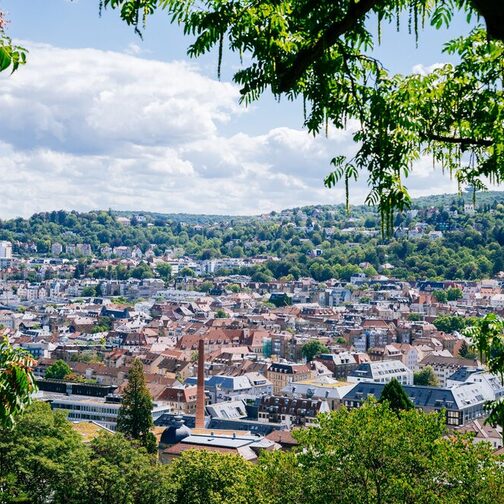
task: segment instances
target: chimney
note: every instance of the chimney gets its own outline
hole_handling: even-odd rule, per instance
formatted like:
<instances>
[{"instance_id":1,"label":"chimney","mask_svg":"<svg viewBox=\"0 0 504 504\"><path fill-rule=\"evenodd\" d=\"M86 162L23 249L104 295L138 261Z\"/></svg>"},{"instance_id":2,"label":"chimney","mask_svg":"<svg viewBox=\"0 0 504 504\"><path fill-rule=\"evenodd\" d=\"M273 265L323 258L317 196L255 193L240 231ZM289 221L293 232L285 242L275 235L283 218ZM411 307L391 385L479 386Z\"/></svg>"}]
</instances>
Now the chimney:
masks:
<instances>
[{"instance_id":1,"label":"chimney","mask_svg":"<svg viewBox=\"0 0 504 504\"><path fill-rule=\"evenodd\" d=\"M205 429L205 393L204 370L204 364L205 360L204 351L204 340L202 337L199 341L198 356L198 366L197 389L196 415L195 428L198 429Z\"/></svg>"}]
</instances>

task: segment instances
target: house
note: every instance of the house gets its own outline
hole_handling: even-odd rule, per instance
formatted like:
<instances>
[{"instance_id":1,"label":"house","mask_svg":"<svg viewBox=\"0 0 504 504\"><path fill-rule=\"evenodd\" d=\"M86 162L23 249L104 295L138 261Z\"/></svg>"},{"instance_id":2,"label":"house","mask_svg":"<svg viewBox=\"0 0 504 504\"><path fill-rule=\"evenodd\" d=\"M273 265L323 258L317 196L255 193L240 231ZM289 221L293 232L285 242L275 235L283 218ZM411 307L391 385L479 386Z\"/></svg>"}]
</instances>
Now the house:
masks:
<instances>
[{"instance_id":1,"label":"house","mask_svg":"<svg viewBox=\"0 0 504 504\"><path fill-rule=\"evenodd\" d=\"M475 384L466 384L450 389L438 387L431 387L408 385L402 386L405 392L416 407L428 412L435 411L445 411L447 425L454 427L465 425L475 419L483 417L486 413L484 407L486 402L482 394L481 384ZM379 400L386 384L370 382L360 382L343 397L343 404L349 408L360 407L368 397L373 397Z\"/></svg>"},{"instance_id":2,"label":"house","mask_svg":"<svg viewBox=\"0 0 504 504\"><path fill-rule=\"evenodd\" d=\"M311 372L309 368L306 364L282 363L272 363L266 372L266 376L271 382L273 386L273 394L277 395L281 393L282 389L290 383L306 380L311 378Z\"/></svg>"},{"instance_id":3,"label":"house","mask_svg":"<svg viewBox=\"0 0 504 504\"><path fill-rule=\"evenodd\" d=\"M447 379L462 367L473 367L478 365L478 361L468 359L429 354L422 359L419 364L420 370L427 366L431 366L439 381L440 386L445 387L447 384Z\"/></svg>"},{"instance_id":4,"label":"house","mask_svg":"<svg viewBox=\"0 0 504 504\"><path fill-rule=\"evenodd\" d=\"M404 385L413 385L413 372L408 368L399 360L385 360L359 364L359 366L348 374L347 381L351 383L365 382L388 383L394 378Z\"/></svg>"},{"instance_id":5,"label":"house","mask_svg":"<svg viewBox=\"0 0 504 504\"><path fill-rule=\"evenodd\" d=\"M487 442L496 450L503 447L503 436L501 428L497 427L493 427L485 422L478 419L456 429L457 432L474 434L473 443L483 442Z\"/></svg>"},{"instance_id":6,"label":"house","mask_svg":"<svg viewBox=\"0 0 504 504\"><path fill-rule=\"evenodd\" d=\"M280 423L288 426L289 428L295 426L307 426L313 423L319 413L326 413L330 411L327 401L318 399L311 399L268 396L264 396L259 401L258 419L263 422Z\"/></svg>"}]
</instances>

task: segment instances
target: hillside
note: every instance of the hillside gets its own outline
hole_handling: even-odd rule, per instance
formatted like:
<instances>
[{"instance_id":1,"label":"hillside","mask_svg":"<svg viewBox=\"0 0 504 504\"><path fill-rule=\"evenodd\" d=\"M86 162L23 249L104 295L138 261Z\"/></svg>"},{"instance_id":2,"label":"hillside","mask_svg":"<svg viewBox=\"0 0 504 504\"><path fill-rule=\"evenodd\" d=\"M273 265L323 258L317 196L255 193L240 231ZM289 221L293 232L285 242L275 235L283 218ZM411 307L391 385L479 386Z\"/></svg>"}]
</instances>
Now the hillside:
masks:
<instances>
[{"instance_id":1,"label":"hillside","mask_svg":"<svg viewBox=\"0 0 504 504\"><path fill-rule=\"evenodd\" d=\"M381 271L386 264L387 274L406 279L428 278L469 280L494 276L504 269L504 203L504 192L479 195L477 210L464 205L464 199L451 195L423 198L414 202L413 209L395 218L396 234L386 242L381 239L379 220L374 209L364 206L354 207L348 216L342 206L314 206L288 210L250 218L237 217L191 216L192 222L168 219L168 215L139 212L134 214L99 211L85 213L58 211L37 214L28 219L7 220L0 223L0 240L13 241L15 253L22 255L54 255L51 246L58 242L63 248L62 257L79 257L75 244L87 244L95 256L114 257L114 247L138 247L144 252L150 248L155 255L187 255L196 260L218 259L224 257L240 258L266 256L278 258L253 267L240 264L228 272L251 274L258 280L309 275L320 281L336 278L345 278L364 269L370 273Z\"/></svg>"}]
</instances>

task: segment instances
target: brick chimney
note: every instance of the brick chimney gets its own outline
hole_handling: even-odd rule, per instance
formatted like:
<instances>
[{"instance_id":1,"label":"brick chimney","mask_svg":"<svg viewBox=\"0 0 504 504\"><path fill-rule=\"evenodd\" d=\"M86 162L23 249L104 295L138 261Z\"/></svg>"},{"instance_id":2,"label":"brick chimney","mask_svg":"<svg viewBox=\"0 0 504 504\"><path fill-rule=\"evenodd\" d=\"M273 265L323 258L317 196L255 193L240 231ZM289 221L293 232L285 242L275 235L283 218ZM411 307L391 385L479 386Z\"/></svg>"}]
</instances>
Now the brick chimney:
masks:
<instances>
[{"instance_id":1,"label":"brick chimney","mask_svg":"<svg viewBox=\"0 0 504 504\"><path fill-rule=\"evenodd\" d=\"M204 340L202 337L199 341L198 354L198 366L197 389L196 415L195 426L196 429L205 429L205 392L204 369L205 356L204 355Z\"/></svg>"}]
</instances>

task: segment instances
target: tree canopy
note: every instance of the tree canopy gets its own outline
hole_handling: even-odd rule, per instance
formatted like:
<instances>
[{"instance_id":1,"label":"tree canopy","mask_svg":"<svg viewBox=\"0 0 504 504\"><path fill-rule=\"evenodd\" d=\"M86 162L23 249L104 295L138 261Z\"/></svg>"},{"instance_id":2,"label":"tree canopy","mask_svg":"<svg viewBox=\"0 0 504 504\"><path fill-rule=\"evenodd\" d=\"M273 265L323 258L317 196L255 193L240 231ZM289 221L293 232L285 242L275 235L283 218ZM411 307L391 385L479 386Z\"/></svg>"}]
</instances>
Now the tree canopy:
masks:
<instances>
[{"instance_id":1,"label":"tree canopy","mask_svg":"<svg viewBox=\"0 0 504 504\"><path fill-rule=\"evenodd\" d=\"M155 451L155 439L150 430L153 425L152 414L153 402L149 391L146 385L142 362L135 358L127 376L128 382L123 394L122 404L118 414L117 427L118 431L123 433L128 439L137 440L150 451Z\"/></svg>"},{"instance_id":2,"label":"tree canopy","mask_svg":"<svg viewBox=\"0 0 504 504\"><path fill-rule=\"evenodd\" d=\"M493 455L489 443L470 443L471 437L447 433L443 413L427 414L414 409L397 413L387 404L369 400L361 408L349 410L345 408L319 416L315 426L292 431L299 445L291 451L262 452L255 465L238 456L204 451L187 451L167 465L161 465L157 458L119 433L102 433L86 444L66 419L64 411L51 411L50 404L38 402L32 405L22 414L13 430L0 429L0 503L107 504L117 503L140 504L292 504L337 502L343 504L366 502L371 504L415 502L421 504L439 503L490 504L500 502L504 485L503 459Z\"/></svg>"},{"instance_id":3,"label":"tree canopy","mask_svg":"<svg viewBox=\"0 0 504 504\"><path fill-rule=\"evenodd\" d=\"M431 366L427 366L422 369L414 373L414 385L438 387L439 385L439 380L435 374L433 369Z\"/></svg>"},{"instance_id":4,"label":"tree canopy","mask_svg":"<svg viewBox=\"0 0 504 504\"><path fill-rule=\"evenodd\" d=\"M399 412L399 411L413 409L414 405L404 390L401 384L396 378L392 378L392 380L385 385L380 398L380 402L387 402L390 408L394 411Z\"/></svg>"},{"instance_id":5,"label":"tree canopy","mask_svg":"<svg viewBox=\"0 0 504 504\"><path fill-rule=\"evenodd\" d=\"M503 383L504 379L504 319L492 313L475 320L473 325L465 329L465 335L471 338L474 348L480 354L480 359L484 360L489 371L498 376ZM504 402L501 397L495 400L488 402L486 406L489 413L488 422L494 426L500 426L504 431Z\"/></svg>"},{"instance_id":6,"label":"tree canopy","mask_svg":"<svg viewBox=\"0 0 504 504\"><path fill-rule=\"evenodd\" d=\"M313 340L304 344L301 350L302 355L308 362L313 360L316 356L322 353L328 353L329 349L318 340Z\"/></svg>"},{"instance_id":7,"label":"tree canopy","mask_svg":"<svg viewBox=\"0 0 504 504\"><path fill-rule=\"evenodd\" d=\"M345 183L348 203L349 182L358 178L361 172L366 172L370 191L366 202L377 206L381 214L383 231L391 231L394 211L409 207L410 198L404 182L418 158L428 155L461 184L471 184L475 190L486 188L487 181L499 183L504 174L504 106L502 64L504 53L504 5L490 0L345 0L320 2L284 0L264 0L260 2L208 0L101 0L100 7L119 8L121 17L139 33L147 18L159 8L165 10L172 20L182 25L185 33L196 37L188 49L189 56L196 57L218 48L217 72L219 76L224 46L240 54L242 64L233 77L240 87L243 102L249 103L269 89L277 96L303 100L305 113L304 124L314 135L328 130L329 123L337 129L351 125L358 148L356 155L350 158L336 154L332 161L334 168L324 181L329 188L342 179ZM457 11L466 13L469 34L447 43L442 51L457 57L458 63L442 65L426 75L391 75L371 53L381 39L382 26L395 25L397 29L408 29L418 39L425 22L437 28L449 27ZM407 27L400 26L402 16L407 16ZM471 29L482 16L487 27L480 24Z\"/></svg>"},{"instance_id":8,"label":"tree canopy","mask_svg":"<svg viewBox=\"0 0 504 504\"><path fill-rule=\"evenodd\" d=\"M45 378L52 379L64 379L68 375L72 373L72 369L70 367L65 361L60 359L48 367L45 372Z\"/></svg>"}]
</instances>

